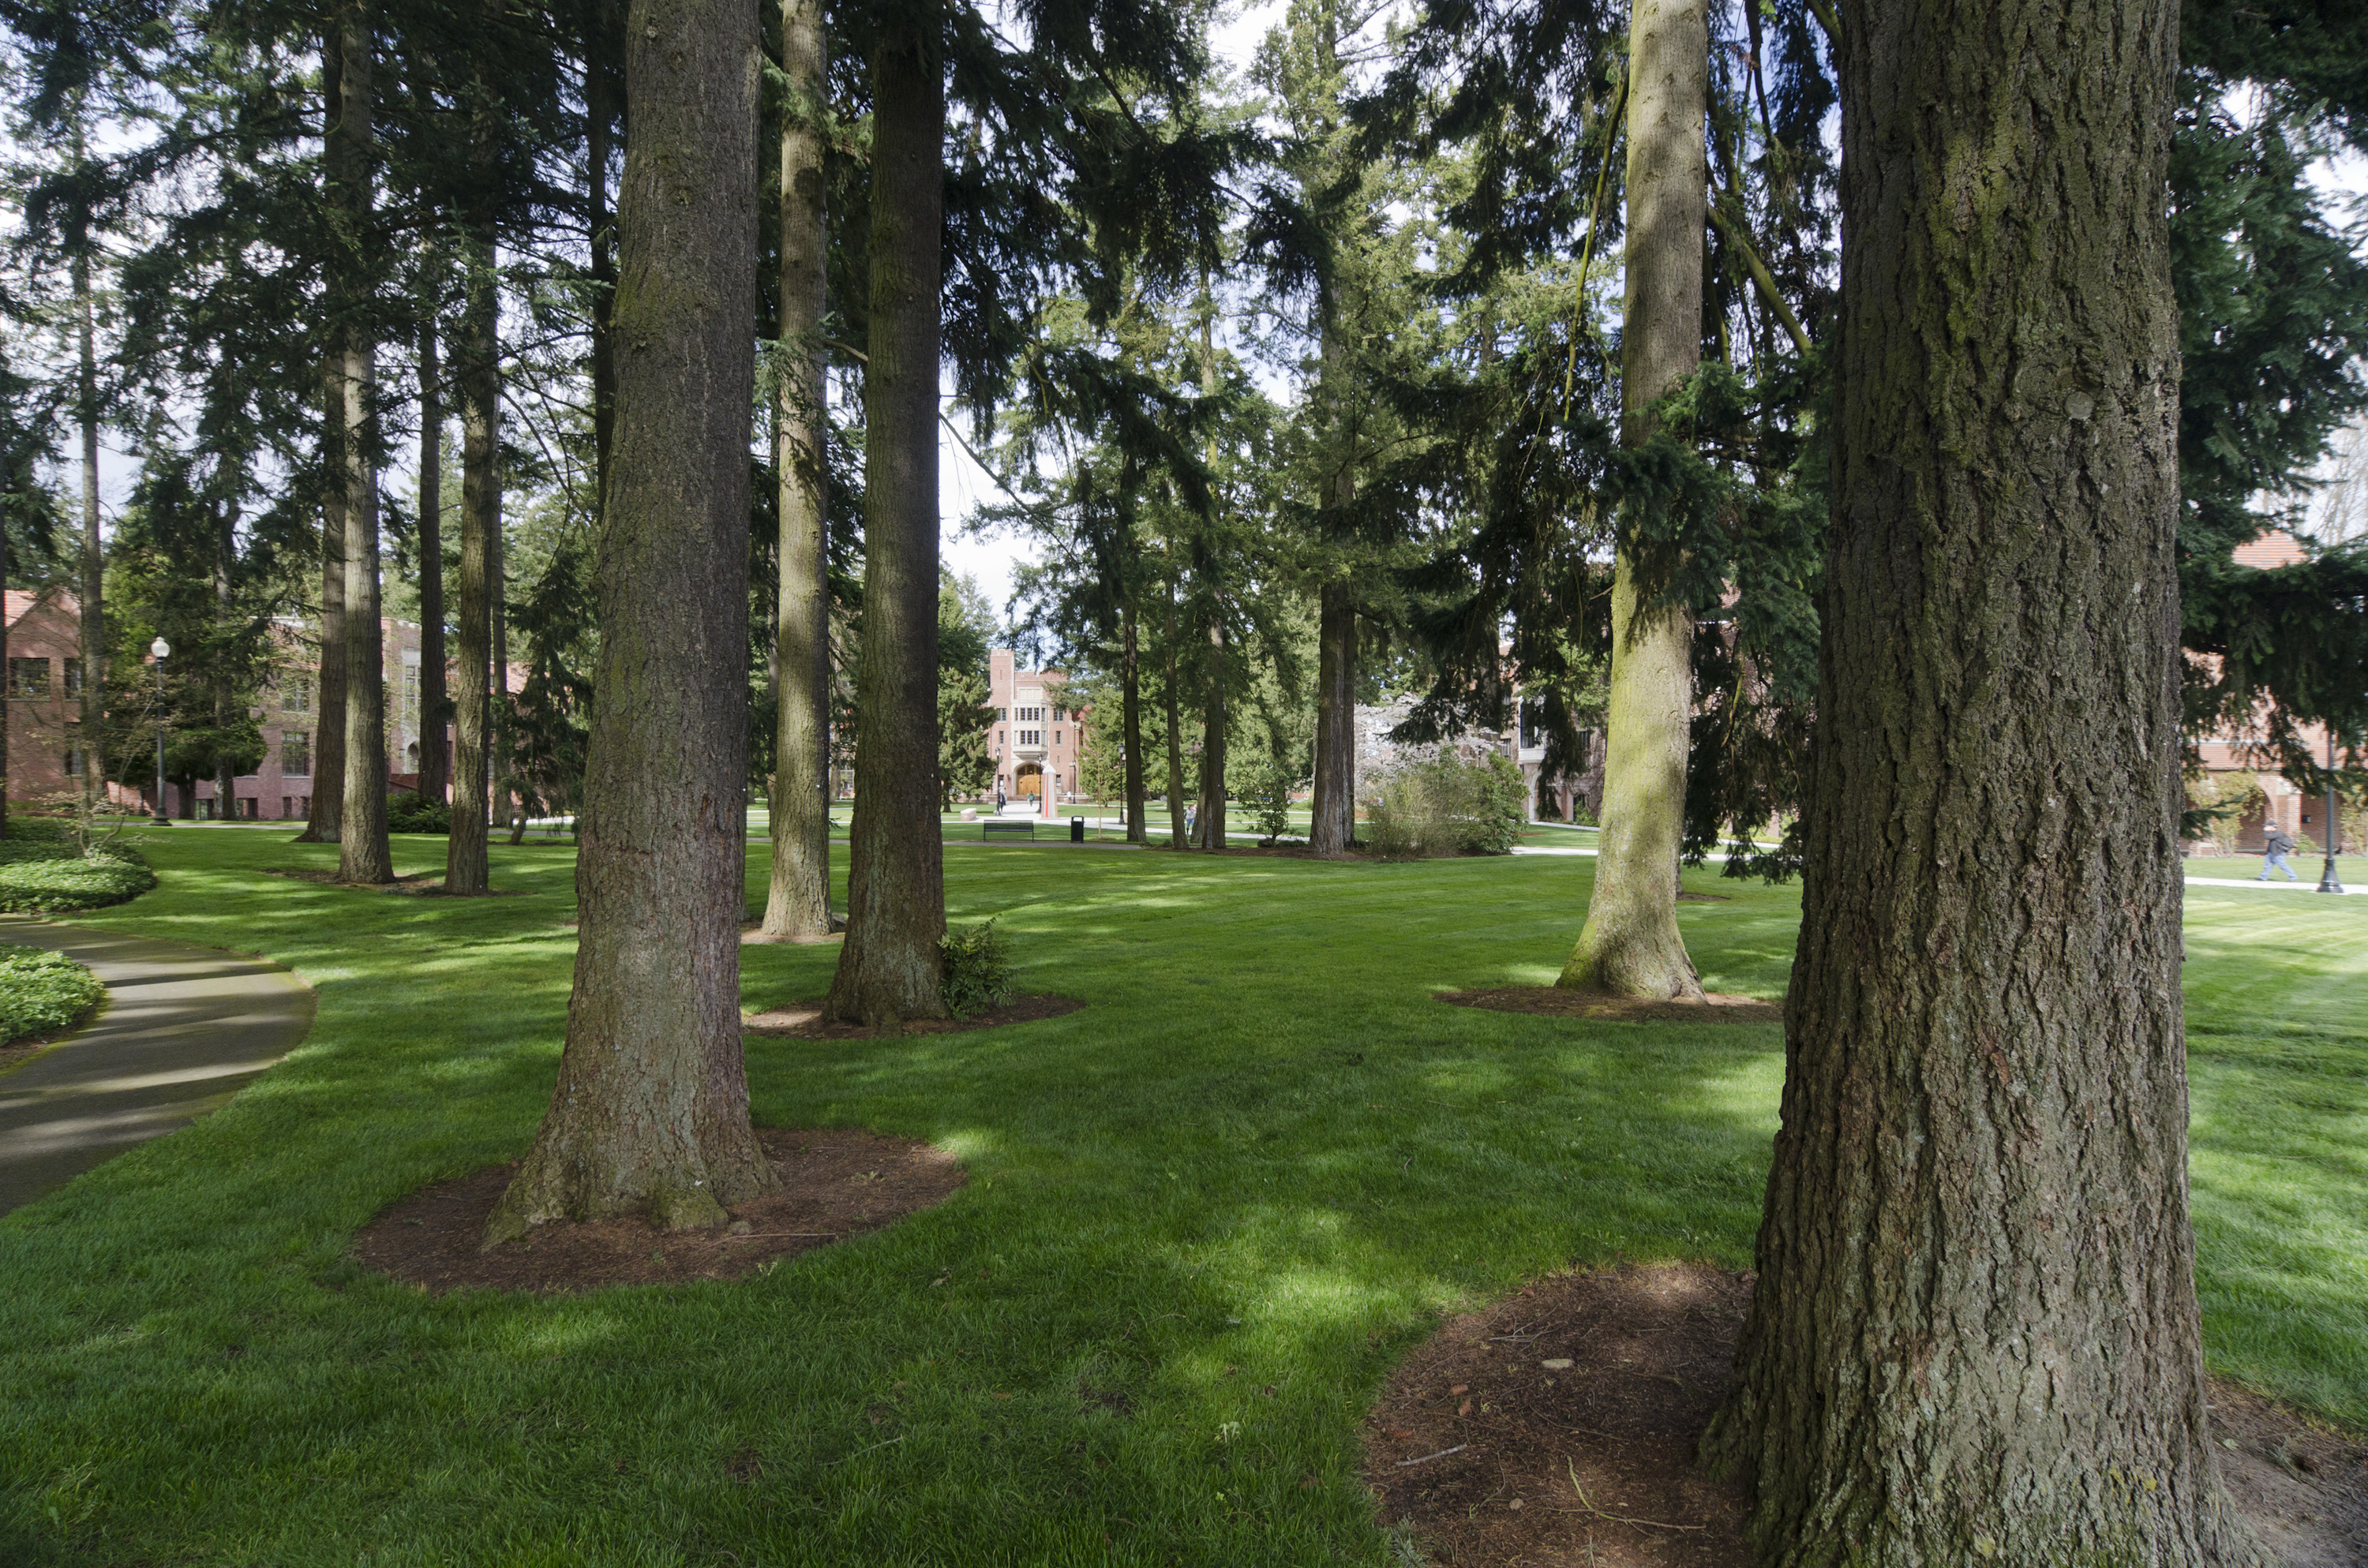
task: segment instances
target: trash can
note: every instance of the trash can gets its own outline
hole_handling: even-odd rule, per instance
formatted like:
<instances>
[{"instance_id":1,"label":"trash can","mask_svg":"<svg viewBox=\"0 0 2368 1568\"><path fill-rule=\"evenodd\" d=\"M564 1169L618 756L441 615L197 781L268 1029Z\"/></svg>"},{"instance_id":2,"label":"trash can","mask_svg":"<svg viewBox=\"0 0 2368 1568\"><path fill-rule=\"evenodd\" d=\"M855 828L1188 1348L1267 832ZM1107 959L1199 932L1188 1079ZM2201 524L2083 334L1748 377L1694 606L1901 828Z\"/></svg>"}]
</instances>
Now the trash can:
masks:
<instances>
[{"instance_id":1,"label":"trash can","mask_svg":"<svg viewBox=\"0 0 2368 1568\"><path fill-rule=\"evenodd\" d=\"M1084 843L1086 822L1082 817L1071 817L1069 825L1070 829L1069 837L1071 843Z\"/></svg>"}]
</instances>

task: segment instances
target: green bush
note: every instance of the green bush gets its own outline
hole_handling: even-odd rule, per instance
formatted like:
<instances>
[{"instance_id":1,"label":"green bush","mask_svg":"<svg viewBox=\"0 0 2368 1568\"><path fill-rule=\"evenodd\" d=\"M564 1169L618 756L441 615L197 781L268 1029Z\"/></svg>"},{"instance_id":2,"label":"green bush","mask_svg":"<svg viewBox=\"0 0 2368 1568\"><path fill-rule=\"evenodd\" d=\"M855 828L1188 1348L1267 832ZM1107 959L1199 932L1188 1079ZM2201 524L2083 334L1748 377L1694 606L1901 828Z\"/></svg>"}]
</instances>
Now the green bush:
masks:
<instances>
[{"instance_id":1,"label":"green bush","mask_svg":"<svg viewBox=\"0 0 2368 1568\"><path fill-rule=\"evenodd\" d=\"M63 955L42 949L0 944L0 1044L6 1044L27 1036L57 1032L71 1025L105 997L105 988L87 968Z\"/></svg>"},{"instance_id":2,"label":"green bush","mask_svg":"<svg viewBox=\"0 0 2368 1568\"><path fill-rule=\"evenodd\" d=\"M1256 829L1266 841L1279 840L1288 829L1291 791L1295 780L1283 767L1269 759L1259 759L1237 771L1234 793L1242 801Z\"/></svg>"},{"instance_id":3,"label":"green bush","mask_svg":"<svg viewBox=\"0 0 2368 1568\"><path fill-rule=\"evenodd\" d=\"M449 835L450 828L450 810L448 804L430 801L416 792L405 791L389 796L387 824L389 833L433 835Z\"/></svg>"},{"instance_id":4,"label":"green bush","mask_svg":"<svg viewBox=\"0 0 2368 1568\"><path fill-rule=\"evenodd\" d=\"M157 879L135 849L120 842L98 842L87 856L78 846L71 825L54 819L11 816L6 839L0 839L0 912L22 914L64 913L93 909L125 902L154 887Z\"/></svg>"},{"instance_id":5,"label":"green bush","mask_svg":"<svg viewBox=\"0 0 2368 1568\"><path fill-rule=\"evenodd\" d=\"M1519 768L1508 759L1494 752L1475 762L1444 751L1429 761L1401 767L1384 775L1368 802L1367 843L1379 858L1397 860L1469 854L1506 854L1514 846L1524 825L1524 785Z\"/></svg>"},{"instance_id":6,"label":"green bush","mask_svg":"<svg viewBox=\"0 0 2368 1568\"><path fill-rule=\"evenodd\" d=\"M993 918L967 929L950 928L940 942L943 973L941 994L950 1010L959 1018L973 1010L985 1010L999 1005L1011 993L1012 982L1007 948L996 931Z\"/></svg>"}]
</instances>

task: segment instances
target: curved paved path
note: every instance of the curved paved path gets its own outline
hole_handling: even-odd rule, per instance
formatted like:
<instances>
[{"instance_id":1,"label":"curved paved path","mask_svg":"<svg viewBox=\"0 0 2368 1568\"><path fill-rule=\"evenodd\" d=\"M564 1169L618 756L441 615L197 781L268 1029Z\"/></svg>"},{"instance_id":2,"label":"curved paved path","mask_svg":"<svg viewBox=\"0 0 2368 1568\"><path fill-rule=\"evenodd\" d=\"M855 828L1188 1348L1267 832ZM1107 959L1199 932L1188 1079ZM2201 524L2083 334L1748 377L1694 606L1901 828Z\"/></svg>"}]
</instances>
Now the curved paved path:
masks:
<instances>
[{"instance_id":1,"label":"curved paved path","mask_svg":"<svg viewBox=\"0 0 2368 1568\"><path fill-rule=\"evenodd\" d=\"M283 968L185 943L93 931L25 917L0 917L0 940L56 949L89 966L110 991L109 1006L93 1025L0 1078L0 1213L18 1207L143 1140L165 1134L222 1106L244 1085L302 1040L313 1024L316 1002L312 991Z\"/></svg>"}]
</instances>

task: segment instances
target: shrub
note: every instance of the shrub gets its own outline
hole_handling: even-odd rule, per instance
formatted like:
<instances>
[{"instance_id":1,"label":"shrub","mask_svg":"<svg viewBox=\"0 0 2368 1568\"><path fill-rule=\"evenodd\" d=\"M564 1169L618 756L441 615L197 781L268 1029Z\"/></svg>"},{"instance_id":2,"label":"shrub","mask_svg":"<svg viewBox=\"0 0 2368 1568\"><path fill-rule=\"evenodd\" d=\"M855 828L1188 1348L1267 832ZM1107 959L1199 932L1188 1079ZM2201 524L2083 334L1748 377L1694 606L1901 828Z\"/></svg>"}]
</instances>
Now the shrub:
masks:
<instances>
[{"instance_id":1,"label":"shrub","mask_svg":"<svg viewBox=\"0 0 2368 1568\"><path fill-rule=\"evenodd\" d=\"M155 875L131 845L111 839L96 843L87 854L78 846L73 825L53 820L11 816L6 839L0 839L0 912L24 914L64 913L94 909L127 901L155 886Z\"/></svg>"},{"instance_id":2,"label":"shrub","mask_svg":"<svg viewBox=\"0 0 2368 1568\"><path fill-rule=\"evenodd\" d=\"M85 967L60 953L36 948L0 944L0 1045L31 1035L52 1033L67 1028L105 997L105 987Z\"/></svg>"},{"instance_id":3,"label":"shrub","mask_svg":"<svg viewBox=\"0 0 2368 1568\"><path fill-rule=\"evenodd\" d=\"M1377 858L1395 860L1467 854L1506 854L1515 844L1524 824L1524 786L1518 767L1506 757L1493 753L1477 761L1466 761L1449 751L1428 761L1402 767L1384 775L1368 803L1367 842Z\"/></svg>"},{"instance_id":4,"label":"shrub","mask_svg":"<svg viewBox=\"0 0 2368 1568\"><path fill-rule=\"evenodd\" d=\"M1258 759L1238 772L1235 792L1246 807L1254 826L1265 841L1278 841L1289 828L1289 811L1294 778L1281 766L1269 759Z\"/></svg>"},{"instance_id":5,"label":"shrub","mask_svg":"<svg viewBox=\"0 0 2368 1568\"><path fill-rule=\"evenodd\" d=\"M450 810L448 804L430 801L413 790L390 795L386 824L390 833L437 835L449 835L450 830Z\"/></svg>"},{"instance_id":6,"label":"shrub","mask_svg":"<svg viewBox=\"0 0 2368 1568\"><path fill-rule=\"evenodd\" d=\"M991 919L969 928L950 928L940 942L943 973L941 994L950 1010L957 1017L998 1006L1011 993L1012 982L1007 949Z\"/></svg>"}]
</instances>

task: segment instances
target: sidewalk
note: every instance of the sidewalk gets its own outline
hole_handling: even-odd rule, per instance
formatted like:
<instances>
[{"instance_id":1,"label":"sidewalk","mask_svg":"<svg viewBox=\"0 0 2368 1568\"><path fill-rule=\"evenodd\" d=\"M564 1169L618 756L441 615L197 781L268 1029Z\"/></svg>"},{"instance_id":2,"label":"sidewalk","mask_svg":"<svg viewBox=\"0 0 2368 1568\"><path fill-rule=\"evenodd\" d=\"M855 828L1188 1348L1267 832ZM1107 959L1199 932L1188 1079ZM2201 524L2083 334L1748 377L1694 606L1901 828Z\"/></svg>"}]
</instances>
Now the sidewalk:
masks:
<instances>
[{"instance_id":1,"label":"sidewalk","mask_svg":"<svg viewBox=\"0 0 2368 1568\"><path fill-rule=\"evenodd\" d=\"M87 965L109 989L108 1006L93 1025L0 1078L0 1213L29 1201L140 1142L171 1131L227 1103L239 1088L303 1040L312 1026L316 1003L312 991L283 968L188 944L92 931L24 917L0 917L0 939L58 950Z\"/></svg>"}]
</instances>

